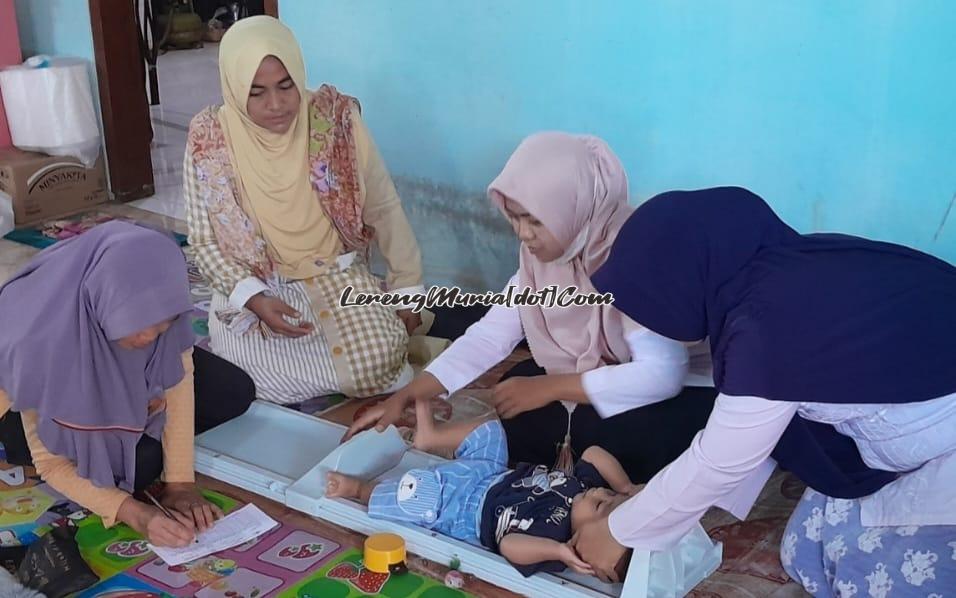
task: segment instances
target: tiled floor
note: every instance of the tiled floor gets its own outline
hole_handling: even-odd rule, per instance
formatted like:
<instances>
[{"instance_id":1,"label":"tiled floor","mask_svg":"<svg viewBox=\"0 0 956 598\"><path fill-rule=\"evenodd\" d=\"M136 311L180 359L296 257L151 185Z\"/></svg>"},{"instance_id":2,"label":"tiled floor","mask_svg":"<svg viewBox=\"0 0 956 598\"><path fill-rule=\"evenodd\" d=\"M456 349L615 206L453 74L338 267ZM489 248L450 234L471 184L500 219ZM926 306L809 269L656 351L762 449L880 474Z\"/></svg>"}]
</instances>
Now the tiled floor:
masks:
<instances>
[{"instance_id":1,"label":"tiled floor","mask_svg":"<svg viewBox=\"0 0 956 598\"><path fill-rule=\"evenodd\" d=\"M33 256L38 250L34 248L15 242L0 238L0 283L6 281L19 267Z\"/></svg>"},{"instance_id":2,"label":"tiled floor","mask_svg":"<svg viewBox=\"0 0 956 598\"><path fill-rule=\"evenodd\" d=\"M207 106L222 103L218 64L218 44L207 43L202 49L171 51L158 58L158 68L160 105L151 107L154 136L152 156L156 192L154 196L133 202L132 206L180 219L185 219L185 209L182 191L182 165L189 123L195 114Z\"/></svg>"},{"instance_id":3,"label":"tiled floor","mask_svg":"<svg viewBox=\"0 0 956 598\"><path fill-rule=\"evenodd\" d=\"M120 217L127 217L165 229L182 233L186 233L186 226L184 221L161 214L154 213L129 205L110 203L98 207L95 209ZM23 264L39 251L37 248L0 238L0 283L5 281Z\"/></svg>"}]
</instances>

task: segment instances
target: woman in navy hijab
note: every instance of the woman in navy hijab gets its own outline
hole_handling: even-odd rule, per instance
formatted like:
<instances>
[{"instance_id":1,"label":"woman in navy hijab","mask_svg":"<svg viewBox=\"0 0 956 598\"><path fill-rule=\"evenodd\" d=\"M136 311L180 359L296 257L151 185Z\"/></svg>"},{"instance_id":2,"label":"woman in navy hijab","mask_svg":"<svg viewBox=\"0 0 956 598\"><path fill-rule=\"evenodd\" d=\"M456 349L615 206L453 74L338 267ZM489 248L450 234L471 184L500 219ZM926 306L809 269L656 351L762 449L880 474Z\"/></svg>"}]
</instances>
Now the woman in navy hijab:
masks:
<instances>
[{"instance_id":1,"label":"woman in navy hijab","mask_svg":"<svg viewBox=\"0 0 956 598\"><path fill-rule=\"evenodd\" d=\"M614 294L616 307L638 323L663 336L685 342L709 340L719 396L708 424L681 456L652 479L640 494L576 536L575 547L604 579L615 579L614 567L628 548L661 549L674 545L712 505L744 518L776 462L809 485L784 534L780 558L789 575L814 595L932 595L956 587L956 431L956 268L931 256L901 246L842 235L800 235L781 221L761 198L744 189L729 187L658 195L638 208L623 227L605 264L592 278L596 289Z\"/></svg>"}]
</instances>

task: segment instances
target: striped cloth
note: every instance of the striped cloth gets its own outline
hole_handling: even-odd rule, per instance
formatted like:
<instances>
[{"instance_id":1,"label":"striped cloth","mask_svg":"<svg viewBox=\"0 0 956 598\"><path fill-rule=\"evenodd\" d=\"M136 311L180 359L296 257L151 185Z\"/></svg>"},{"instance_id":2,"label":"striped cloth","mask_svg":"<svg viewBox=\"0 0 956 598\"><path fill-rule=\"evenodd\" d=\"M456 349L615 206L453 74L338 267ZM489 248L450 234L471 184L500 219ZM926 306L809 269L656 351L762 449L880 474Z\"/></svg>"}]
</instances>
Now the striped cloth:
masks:
<instances>
[{"instance_id":1,"label":"striped cloth","mask_svg":"<svg viewBox=\"0 0 956 598\"><path fill-rule=\"evenodd\" d=\"M490 488L501 480L507 472L508 453L505 433L499 420L495 419L480 424L466 436L456 451L454 459L426 469L411 469L400 477L384 480L376 485L369 498L368 513L370 517L419 525L465 541L478 542L480 531L480 517L485 496Z\"/></svg>"},{"instance_id":2,"label":"striped cloth","mask_svg":"<svg viewBox=\"0 0 956 598\"><path fill-rule=\"evenodd\" d=\"M404 324L391 308L378 305L343 308L337 306L342 289L351 284L358 292L381 292L381 281L372 275L364 261L357 259L344 270L334 269L306 281L283 280L277 296L303 315L301 320L313 323L316 332L301 338L276 337L268 339L257 333L241 335L232 332L216 316L216 312L229 307L228 297L238 282L254 275L251 271L223 254L218 245L199 191L192 159L188 151L184 160L185 194L190 245L194 248L197 265L211 282L213 293L209 314L210 347L213 352L245 370L255 382L258 398L282 404L298 403L319 396L336 393L359 397L391 392L410 381L414 374L407 360L408 335Z\"/></svg>"},{"instance_id":3,"label":"striped cloth","mask_svg":"<svg viewBox=\"0 0 956 598\"><path fill-rule=\"evenodd\" d=\"M248 373L256 384L258 398L282 404L296 403L327 394L342 393L356 398L391 392L410 381L413 373L407 359L408 336L404 325L392 309L380 306L339 308L338 299L342 288L349 283L362 292L374 292L378 283L363 263L356 261L347 270L330 272L306 281L284 281L280 287L278 297L302 314L302 320L312 323L316 331L302 338L268 337L256 333L239 335L229 330L216 316L217 310L227 307L227 298L218 291L214 293L209 318L210 346L214 353L236 364Z\"/></svg>"}]
</instances>

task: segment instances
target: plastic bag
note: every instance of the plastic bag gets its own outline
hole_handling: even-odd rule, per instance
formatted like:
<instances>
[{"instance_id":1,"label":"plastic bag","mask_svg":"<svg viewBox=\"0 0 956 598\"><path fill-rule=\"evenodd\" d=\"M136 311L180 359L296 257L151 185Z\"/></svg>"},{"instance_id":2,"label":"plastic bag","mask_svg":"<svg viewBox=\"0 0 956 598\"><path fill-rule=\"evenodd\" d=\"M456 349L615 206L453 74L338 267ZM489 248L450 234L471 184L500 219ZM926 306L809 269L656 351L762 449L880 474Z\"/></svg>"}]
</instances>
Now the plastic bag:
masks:
<instances>
[{"instance_id":1,"label":"plastic bag","mask_svg":"<svg viewBox=\"0 0 956 598\"><path fill-rule=\"evenodd\" d=\"M14 221L14 214L12 202L12 197L4 192L0 192L0 237L4 236L13 230L15 226Z\"/></svg>"},{"instance_id":2,"label":"plastic bag","mask_svg":"<svg viewBox=\"0 0 956 598\"><path fill-rule=\"evenodd\" d=\"M17 577L24 586L38 591L50 598L61 598L83 590L96 584L99 580L83 559L75 540L76 528L70 527L56 527L31 545L18 570Z\"/></svg>"},{"instance_id":3,"label":"plastic bag","mask_svg":"<svg viewBox=\"0 0 956 598\"><path fill-rule=\"evenodd\" d=\"M80 159L87 168L92 168L100 153L101 140L87 61L79 58L55 58L41 57L39 61L27 62L36 65L36 69L23 65L0 69L0 86L13 145L26 151L35 151L57 156L72 156Z\"/></svg>"}]
</instances>

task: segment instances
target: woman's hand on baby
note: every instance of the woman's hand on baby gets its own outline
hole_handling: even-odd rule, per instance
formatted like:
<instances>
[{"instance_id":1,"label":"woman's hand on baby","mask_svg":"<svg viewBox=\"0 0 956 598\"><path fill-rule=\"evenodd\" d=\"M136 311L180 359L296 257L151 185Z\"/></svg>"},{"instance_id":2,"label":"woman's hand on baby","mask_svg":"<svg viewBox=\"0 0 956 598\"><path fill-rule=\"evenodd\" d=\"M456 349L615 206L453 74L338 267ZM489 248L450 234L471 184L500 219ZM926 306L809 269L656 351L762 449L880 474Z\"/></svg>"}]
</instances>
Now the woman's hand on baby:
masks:
<instances>
[{"instance_id":1,"label":"woman's hand on baby","mask_svg":"<svg viewBox=\"0 0 956 598\"><path fill-rule=\"evenodd\" d=\"M502 381L493 388L492 396L497 414L504 419L509 419L522 413L542 407L560 398L553 385L553 378L549 376L534 376L532 377L515 377Z\"/></svg>"},{"instance_id":2,"label":"woman's hand on baby","mask_svg":"<svg viewBox=\"0 0 956 598\"><path fill-rule=\"evenodd\" d=\"M408 404L417 399L430 399L446 390L431 373L425 372L384 401L372 407L352 424L340 441L345 442L358 433L374 426L379 433L399 420Z\"/></svg>"},{"instance_id":3,"label":"woman's hand on baby","mask_svg":"<svg viewBox=\"0 0 956 598\"><path fill-rule=\"evenodd\" d=\"M213 525L216 521L224 516L221 509L205 500L192 483L167 483L162 498L161 503L175 515L180 514L190 520L201 533Z\"/></svg>"},{"instance_id":4,"label":"woman's hand on baby","mask_svg":"<svg viewBox=\"0 0 956 598\"><path fill-rule=\"evenodd\" d=\"M646 484L631 484L625 489L623 493L628 495L632 497L639 493L639 492L643 490Z\"/></svg>"},{"instance_id":5,"label":"woman's hand on baby","mask_svg":"<svg viewBox=\"0 0 956 598\"><path fill-rule=\"evenodd\" d=\"M574 548L570 543L563 543L559 550L559 558L567 567L580 574L589 575L594 575L593 568L580 557Z\"/></svg>"},{"instance_id":6,"label":"woman's hand on baby","mask_svg":"<svg viewBox=\"0 0 956 598\"><path fill-rule=\"evenodd\" d=\"M301 322L297 324L292 324L284 318L287 317L298 320L303 316L282 300L262 293L258 293L248 300L245 307L256 314L262 322L266 324L276 334L295 338L304 336L312 332L314 328L310 322Z\"/></svg>"},{"instance_id":7,"label":"woman's hand on baby","mask_svg":"<svg viewBox=\"0 0 956 598\"><path fill-rule=\"evenodd\" d=\"M583 524L574 534L569 543L579 557L592 568L593 574L606 583L615 583L621 580L617 570L618 563L627 552L627 548L618 543L611 534L609 527L609 518L605 516L588 523Z\"/></svg>"},{"instance_id":8,"label":"woman's hand on baby","mask_svg":"<svg viewBox=\"0 0 956 598\"><path fill-rule=\"evenodd\" d=\"M341 442L347 441L356 434L374 426L377 431L381 432L400 418L406 405L415 398L404 387L384 401L370 408L350 426L342 438Z\"/></svg>"}]
</instances>

